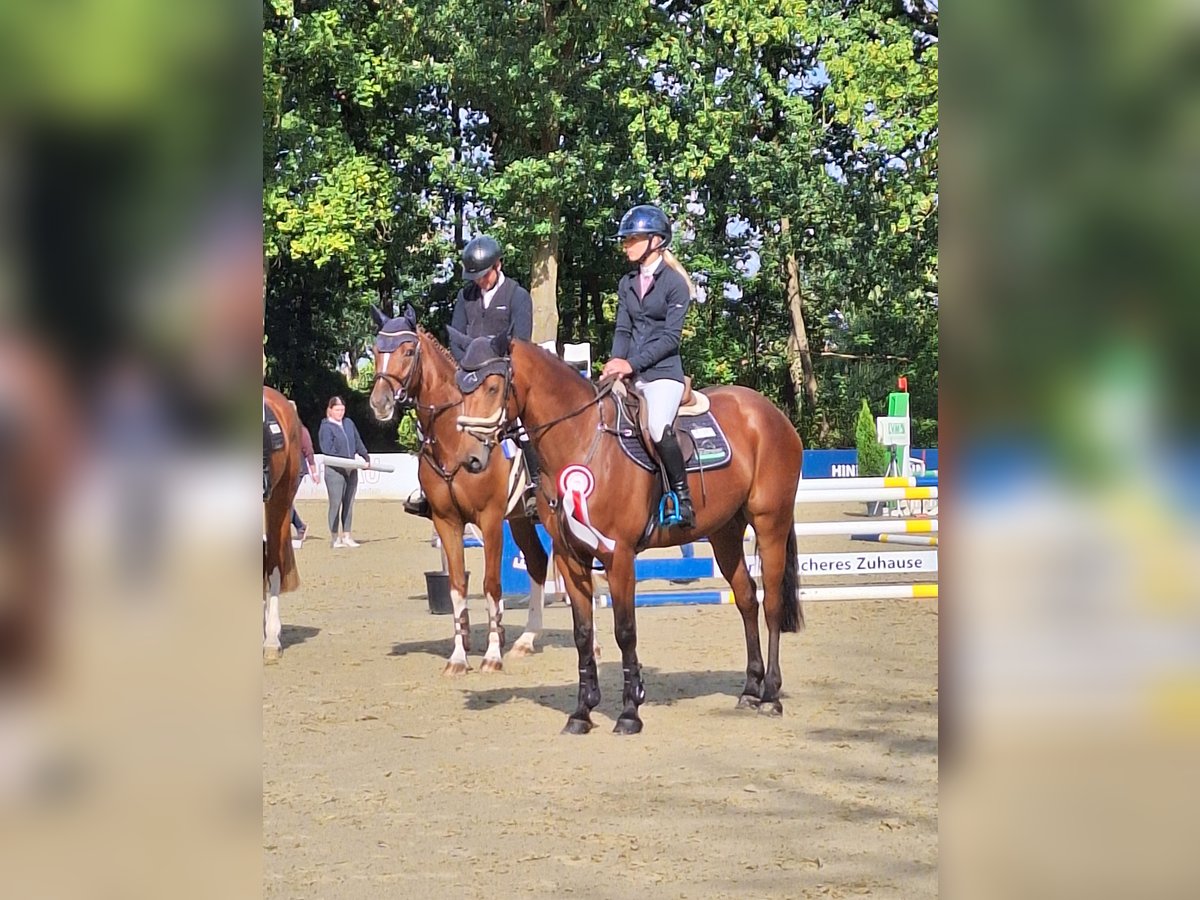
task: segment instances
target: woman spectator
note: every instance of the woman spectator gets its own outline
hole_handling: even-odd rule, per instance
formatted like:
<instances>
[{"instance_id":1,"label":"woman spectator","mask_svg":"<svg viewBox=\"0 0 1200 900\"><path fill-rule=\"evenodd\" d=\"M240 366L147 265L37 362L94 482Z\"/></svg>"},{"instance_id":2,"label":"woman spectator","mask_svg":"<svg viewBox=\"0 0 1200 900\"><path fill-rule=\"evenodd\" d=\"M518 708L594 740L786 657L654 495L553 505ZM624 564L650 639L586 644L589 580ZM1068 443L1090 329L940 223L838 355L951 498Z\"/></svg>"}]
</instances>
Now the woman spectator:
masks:
<instances>
[{"instance_id":1,"label":"woman spectator","mask_svg":"<svg viewBox=\"0 0 1200 900\"><path fill-rule=\"evenodd\" d=\"M329 506L329 524L332 548L361 546L351 536L353 504L358 482L358 469L325 465L325 477ZM327 416L320 424L318 440L321 451L324 455L349 459L360 458L369 465L370 457L354 423L345 416L345 402L339 395L332 396L327 405Z\"/></svg>"}]
</instances>

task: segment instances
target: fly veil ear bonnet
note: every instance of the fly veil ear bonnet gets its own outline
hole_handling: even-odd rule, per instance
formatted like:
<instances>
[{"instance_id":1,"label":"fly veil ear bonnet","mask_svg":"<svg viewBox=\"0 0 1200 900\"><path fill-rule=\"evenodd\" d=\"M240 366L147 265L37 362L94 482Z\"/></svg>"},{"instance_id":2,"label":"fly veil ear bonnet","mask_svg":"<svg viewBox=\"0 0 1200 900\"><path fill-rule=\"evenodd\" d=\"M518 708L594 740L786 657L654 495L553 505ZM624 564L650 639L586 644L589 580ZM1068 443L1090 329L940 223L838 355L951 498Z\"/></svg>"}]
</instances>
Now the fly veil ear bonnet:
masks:
<instances>
[{"instance_id":1,"label":"fly veil ear bonnet","mask_svg":"<svg viewBox=\"0 0 1200 900\"><path fill-rule=\"evenodd\" d=\"M372 314L380 328L375 340L375 349L384 353L394 352L406 343L417 340L417 330L416 313L410 304L401 317L386 318L382 312L372 305Z\"/></svg>"},{"instance_id":2,"label":"fly veil ear bonnet","mask_svg":"<svg viewBox=\"0 0 1200 900\"><path fill-rule=\"evenodd\" d=\"M490 337L480 337L470 340L462 333L450 328L450 339L466 345L467 349L460 362L456 378L457 385L462 393L469 394L475 391L489 375L507 375L509 371L509 362L508 355L510 344L509 335L505 333Z\"/></svg>"}]
</instances>

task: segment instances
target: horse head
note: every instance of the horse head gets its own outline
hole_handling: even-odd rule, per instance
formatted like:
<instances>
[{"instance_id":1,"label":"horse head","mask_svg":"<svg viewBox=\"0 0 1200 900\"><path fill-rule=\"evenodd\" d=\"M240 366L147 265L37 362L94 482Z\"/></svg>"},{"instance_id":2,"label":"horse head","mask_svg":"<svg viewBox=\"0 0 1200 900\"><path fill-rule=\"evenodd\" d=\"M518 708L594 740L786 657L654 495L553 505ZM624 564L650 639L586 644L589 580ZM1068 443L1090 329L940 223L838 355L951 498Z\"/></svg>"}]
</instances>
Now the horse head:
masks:
<instances>
[{"instance_id":1,"label":"horse head","mask_svg":"<svg viewBox=\"0 0 1200 900\"><path fill-rule=\"evenodd\" d=\"M518 415L512 388L512 371L509 334L503 333L492 337L480 337L469 341L456 375L456 383L463 396L463 410L458 419L458 428L475 440L464 442L468 445L462 463L472 473L481 472L487 467L492 449L499 441L506 425ZM466 336L450 328L452 342L468 342Z\"/></svg>"},{"instance_id":2,"label":"horse head","mask_svg":"<svg viewBox=\"0 0 1200 900\"><path fill-rule=\"evenodd\" d=\"M397 407L404 408L414 403L420 368L420 348L415 310L409 305L402 316L389 318L376 307L371 307L372 316L379 328L373 347L375 374L369 400L373 412L378 421L387 421L393 418Z\"/></svg>"}]
</instances>

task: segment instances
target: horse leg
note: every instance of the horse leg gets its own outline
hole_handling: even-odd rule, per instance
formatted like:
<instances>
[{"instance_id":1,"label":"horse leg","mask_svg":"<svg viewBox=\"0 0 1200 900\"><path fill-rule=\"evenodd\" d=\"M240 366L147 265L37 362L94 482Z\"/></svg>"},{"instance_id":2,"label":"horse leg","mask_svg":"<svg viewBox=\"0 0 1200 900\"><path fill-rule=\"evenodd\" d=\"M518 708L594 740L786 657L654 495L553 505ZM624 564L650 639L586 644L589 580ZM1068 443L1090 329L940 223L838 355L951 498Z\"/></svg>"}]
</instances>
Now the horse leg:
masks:
<instances>
[{"instance_id":1,"label":"horse leg","mask_svg":"<svg viewBox=\"0 0 1200 900\"><path fill-rule=\"evenodd\" d=\"M758 539L759 555L761 559L764 596L763 605L768 631L768 656L759 712L767 715L782 716L783 706L779 699L782 678L779 660L779 649L783 618L785 571L789 549L789 537L792 533L792 519L790 515L778 522L758 520L753 523ZM791 553L795 552L793 539Z\"/></svg>"},{"instance_id":2,"label":"horse leg","mask_svg":"<svg viewBox=\"0 0 1200 900\"><path fill-rule=\"evenodd\" d=\"M463 547L463 524L461 520L440 518L435 515L434 524L446 555L449 572L450 591L453 608L454 638L452 652L443 669L443 676L461 676L470 671L467 654L470 650L469 629L469 620L466 591L465 558Z\"/></svg>"},{"instance_id":3,"label":"horse leg","mask_svg":"<svg viewBox=\"0 0 1200 900\"><path fill-rule=\"evenodd\" d=\"M488 645L481 667L481 672L488 673L503 671L502 651L505 643L505 634L502 622L504 609L500 576L503 536L502 529L503 517L485 513L480 524L484 547L485 570L484 577L484 589L489 621Z\"/></svg>"},{"instance_id":4,"label":"horse leg","mask_svg":"<svg viewBox=\"0 0 1200 900\"><path fill-rule=\"evenodd\" d=\"M547 571L547 556L538 537L534 524L523 515L509 521L514 540L523 553L530 582L527 622L524 631L512 648L509 655L521 657L535 653L535 642L543 627L544 590Z\"/></svg>"},{"instance_id":5,"label":"horse leg","mask_svg":"<svg viewBox=\"0 0 1200 900\"><path fill-rule=\"evenodd\" d=\"M739 515L709 537L714 557L722 574L729 583L744 624L747 656L746 681L736 708L758 708L761 702L764 672L758 625L759 613L755 584L748 571L743 546L745 520Z\"/></svg>"},{"instance_id":6,"label":"horse leg","mask_svg":"<svg viewBox=\"0 0 1200 900\"><path fill-rule=\"evenodd\" d=\"M281 650L281 639L280 596L281 574L279 565L275 563L266 579L267 583L263 604L264 608L264 632L263 653L264 663L274 663L278 661Z\"/></svg>"},{"instance_id":7,"label":"horse leg","mask_svg":"<svg viewBox=\"0 0 1200 900\"><path fill-rule=\"evenodd\" d=\"M613 560L608 569L608 578L614 616L615 635L622 654L622 665L624 680L622 699L622 711L614 728L614 733L627 735L638 734L643 726L637 708L644 702L645 692L636 651L635 584L634 560L635 556L633 548L619 543L613 553Z\"/></svg>"},{"instance_id":8,"label":"horse leg","mask_svg":"<svg viewBox=\"0 0 1200 900\"><path fill-rule=\"evenodd\" d=\"M280 595L284 587L285 565L285 541L290 549L290 502L285 498L277 495L280 490L277 477L265 508L267 537L265 551L265 589L263 616L264 631L263 654L264 662L270 664L278 661L281 651L281 640Z\"/></svg>"},{"instance_id":9,"label":"horse leg","mask_svg":"<svg viewBox=\"0 0 1200 900\"><path fill-rule=\"evenodd\" d=\"M562 732L569 734L587 734L594 726L589 712L599 704L601 698L595 657L593 653L593 599L592 595L591 558L577 559L569 553L555 553L555 559L567 589L572 605L574 641L577 649L579 677L578 708L569 718Z\"/></svg>"}]
</instances>

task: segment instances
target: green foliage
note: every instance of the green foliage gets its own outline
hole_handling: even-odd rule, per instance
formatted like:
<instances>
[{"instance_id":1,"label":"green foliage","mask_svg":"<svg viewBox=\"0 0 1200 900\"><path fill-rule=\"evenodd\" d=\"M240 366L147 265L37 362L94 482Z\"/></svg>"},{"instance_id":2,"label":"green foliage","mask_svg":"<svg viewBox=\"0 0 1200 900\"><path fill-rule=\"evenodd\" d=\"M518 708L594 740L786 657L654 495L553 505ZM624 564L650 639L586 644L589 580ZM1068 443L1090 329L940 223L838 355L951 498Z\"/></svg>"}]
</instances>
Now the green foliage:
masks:
<instances>
[{"instance_id":1,"label":"green foliage","mask_svg":"<svg viewBox=\"0 0 1200 900\"><path fill-rule=\"evenodd\" d=\"M877 440L875 419L866 400L863 398L857 419L855 433L857 453L857 472L860 477L882 476L886 473L888 460L888 449Z\"/></svg>"},{"instance_id":2,"label":"green foliage","mask_svg":"<svg viewBox=\"0 0 1200 900\"><path fill-rule=\"evenodd\" d=\"M420 452L421 440L418 430L416 411L409 408L400 417L397 429L397 443L400 452L411 453Z\"/></svg>"},{"instance_id":3,"label":"green foliage","mask_svg":"<svg viewBox=\"0 0 1200 900\"><path fill-rule=\"evenodd\" d=\"M324 390L340 358L357 359L371 337L369 303L393 310L410 301L440 337L457 289L456 242L484 228L506 244L505 269L528 287L534 254L552 233L558 236L559 339L591 342L599 364L611 343L616 283L628 264L610 238L622 211L637 202L660 202L676 224L675 251L708 293L688 314L681 353L697 384L740 383L755 387L788 413L809 446L851 446L862 397L884 397L899 375L909 376L914 446L936 446L938 382L938 14L924 5L883 0L712 0L703 4L637 5L610 0L565 4L479 0L303 4L271 0L264 25L264 238L267 268L267 355L277 382ZM818 388L815 406L798 397L785 277L789 254L799 267L803 314Z\"/></svg>"}]
</instances>

